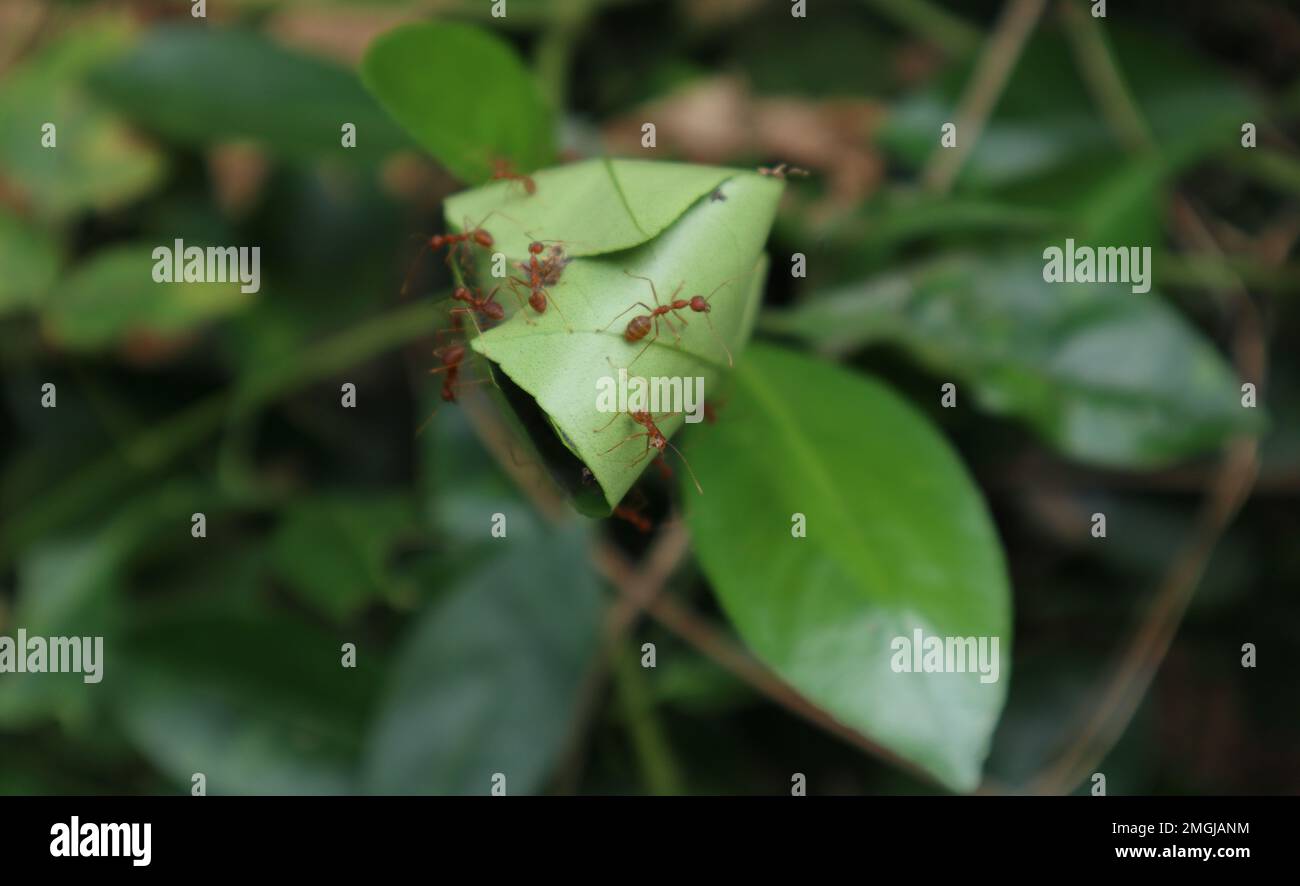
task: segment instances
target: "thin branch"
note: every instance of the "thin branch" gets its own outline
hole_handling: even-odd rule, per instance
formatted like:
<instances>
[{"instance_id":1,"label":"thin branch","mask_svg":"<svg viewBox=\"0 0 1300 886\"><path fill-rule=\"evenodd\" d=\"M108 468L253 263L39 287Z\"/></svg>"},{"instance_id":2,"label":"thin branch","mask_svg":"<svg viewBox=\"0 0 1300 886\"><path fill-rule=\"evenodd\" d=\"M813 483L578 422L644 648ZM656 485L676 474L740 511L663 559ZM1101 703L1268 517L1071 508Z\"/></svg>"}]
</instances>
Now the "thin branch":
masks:
<instances>
[{"instance_id":1,"label":"thin branch","mask_svg":"<svg viewBox=\"0 0 1300 886\"><path fill-rule=\"evenodd\" d=\"M1010 0L979 58L974 71L957 109L957 139L955 147L936 147L922 176L923 185L930 192L942 195L948 192L986 125L988 118L1005 88L1010 75L1021 55L1025 44L1042 14L1046 0Z\"/></svg>"},{"instance_id":2,"label":"thin branch","mask_svg":"<svg viewBox=\"0 0 1300 886\"><path fill-rule=\"evenodd\" d=\"M640 571L636 570L613 545L603 542L594 547L591 556L595 566L619 592L618 598L606 615L599 652L590 665L581 690L577 713L571 725L563 763L555 780L556 793L574 793L581 776L583 750L608 679L613 658L649 602L659 593L689 551L689 536L680 520L673 520L664 524Z\"/></svg>"},{"instance_id":3,"label":"thin branch","mask_svg":"<svg viewBox=\"0 0 1300 886\"><path fill-rule=\"evenodd\" d=\"M702 654L777 704L815 726L880 759L930 784L937 784L934 777L853 729L841 723L732 642L720 631L696 615L670 595L663 595L649 604L647 611L650 616Z\"/></svg>"},{"instance_id":4,"label":"thin branch","mask_svg":"<svg viewBox=\"0 0 1300 886\"><path fill-rule=\"evenodd\" d=\"M1068 0L1062 0L1060 6L1066 34L1086 85L1110 127L1128 151L1137 154L1155 152L1157 146L1136 102L1122 76L1098 20L1088 14L1077 4Z\"/></svg>"},{"instance_id":5,"label":"thin branch","mask_svg":"<svg viewBox=\"0 0 1300 886\"><path fill-rule=\"evenodd\" d=\"M962 18L927 0L864 0L875 11L943 49L948 55L958 58L963 58L973 54L979 47L981 35L979 30Z\"/></svg>"}]
</instances>

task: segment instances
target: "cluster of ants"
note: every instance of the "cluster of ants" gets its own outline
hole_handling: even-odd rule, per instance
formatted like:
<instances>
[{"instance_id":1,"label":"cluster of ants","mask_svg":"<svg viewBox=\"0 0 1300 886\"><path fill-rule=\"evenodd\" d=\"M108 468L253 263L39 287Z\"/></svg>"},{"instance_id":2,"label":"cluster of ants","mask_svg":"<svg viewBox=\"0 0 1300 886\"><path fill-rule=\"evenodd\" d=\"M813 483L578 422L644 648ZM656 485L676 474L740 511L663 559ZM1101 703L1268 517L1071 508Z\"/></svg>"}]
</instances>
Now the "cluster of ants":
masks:
<instances>
[{"instance_id":1,"label":"cluster of ants","mask_svg":"<svg viewBox=\"0 0 1300 886\"><path fill-rule=\"evenodd\" d=\"M627 275L648 282L655 305L638 301L612 319L600 332L605 332L630 311L643 310L628 321L621 335L629 344L649 339L628 365L628 369L660 338L662 322L679 345L681 338L678 326L685 327L688 320L680 313L686 311L704 315L711 333L726 354L729 366L735 366L730 350L714 329L709 316L712 296L735 279L722 282L708 295L678 296L686 284L681 282L665 303L660 301L653 280L625 271ZM566 253L562 242L532 239L528 247L529 258L514 265L523 276L508 275L506 282L526 316L528 308L540 316L554 303L567 329L572 330L550 291L559 283L565 268L572 260ZM506 319L505 309L495 300L501 286L494 287L485 297L480 289L461 284L454 289L451 299L459 303L449 310L452 332L464 333L463 319L468 317L479 332ZM430 253L446 248L449 267L459 253L464 271L473 272L472 247L491 249L496 241L483 226L486 218L474 225L467 222L462 232L433 235L426 243ZM649 411L635 410L626 413L640 429L601 454L607 455L633 439L646 438L645 450L628 466L634 466L654 452L659 464L670 446L685 463L698 491L703 491L681 452L669 442ZM440 396L444 402L456 402L462 365L467 355L466 344L456 343L434 349L440 364L430 374L445 373ZM507 162L496 160L491 178L519 184L529 197L537 192L533 178L515 172ZM807 171L781 163L773 167L759 167L759 174L783 180L789 175L806 176ZM646 519L622 506L614 513L643 531L648 531ZM617 415L595 432L602 431L617 419ZM409 272L403 295L409 286Z\"/></svg>"}]
</instances>

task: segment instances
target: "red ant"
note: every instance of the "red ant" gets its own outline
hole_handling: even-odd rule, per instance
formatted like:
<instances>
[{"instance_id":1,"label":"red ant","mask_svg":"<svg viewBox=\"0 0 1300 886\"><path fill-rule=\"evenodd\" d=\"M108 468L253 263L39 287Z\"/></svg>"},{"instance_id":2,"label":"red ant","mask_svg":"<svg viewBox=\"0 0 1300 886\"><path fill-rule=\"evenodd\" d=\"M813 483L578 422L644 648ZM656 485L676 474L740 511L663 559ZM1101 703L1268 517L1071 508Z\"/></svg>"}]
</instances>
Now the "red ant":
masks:
<instances>
[{"instance_id":1,"label":"red ant","mask_svg":"<svg viewBox=\"0 0 1300 886\"><path fill-rule=\"evenodd\" d=\"M435 252L445 246L449 247L446 259L449 265L458 249L467 250L472 243L484 248L490 248L496 244L490 233L481 227L482 223L471 226L466 219L465 231L460 233L435 234L428 239L427 246L431 252ZM409 287L411 275L423 254L423 249L412 262L400 292L405 297Z\"/></svg>"},{"instance_id":2,"label":"red ant","mask_svg":"<svg viewBox=\"0 0 1300 886\"><path fill-rule=\"evenodd\" d=\"M479 297L466 287L458 287L451 298L468 303L469 307L458 307L450 309L451 332L464 333L463 317L468 316L478 335L483 334L474 313L477 309L491 319L504 319L504 310L493 299L496 289L486 297ZM457 342L434 349L433 353L439 359L440 365L430 370L430 374L445 372L441 393L443 402L457 402L457 388L463 363L469 351L467 343ZM438 334L446 331L441 329ZM487 379L477 379L481 382Z\"/></svg>"},{"instance_id":3,"label":"red ant","mask_svg":"<svg viewBox=\"0 0 1300 886\"><path fill-rule=\"evenodd\" d=\"M528 196L536 194L536 184L530 176L516 173L511 162L507 159L500 158L493 160L493 172L491 176L491 181L505 180L521 183Z\"/></svg>"},{"instance_id":4,"label":"red ant","mask_svg":"<svg viewBox=\"0 0 1300 886\"><path fill-rule=\"evenodd\" d=\"M642 340L649 334L653 324L654 336L629 364L628 369L659 338L659 321L661 317L680 345L680 335L672 324L674 318L685 327L687 321L675 312L687 309L704 314L712 333L727 355L729 366L735 366L730 350L714 329L707 315L711 310L710 300L717 291L733 280L727 280L720 284L706 297L698 294L688 299L676 297L684 286L684 282L679 285L669 298L667 304L660 304L653 280L624 271L629 277L645 280L650 286L655 303L654 307L639 301L614 318L602 331L606 330L625 314L637 307L645 308L649 313L632 317L624 331L625 340L632 343Z\"/></svg>"},{"instance_id":5,"label":"red ant","mask_svg":"<svg viewBox=\"0 0 1300 886\"><path fill-rule=\"evenodd\" d=\"M492 321L502 321L505 317L504 309L495 300L495 296L500 287L495 288L485 297L464 286L460 286L455 289L451 297L454 300L464 302L468 307L456 307L451 310L452 322L455 328L461 328L461 315L476 312Z\"/></svg>"},{"instance_id":6,"label":"red ant","mask_svg":"<svg viewBox=\"0 0 1300 886\"><path fill-rule=\"evenodd\" d=\"M663 457L667 448L672 448L686 467L699 493L703 494L702 488L689 464L678 448L672 444L657 426L651 413L645 410L636 410L625 413L638 425L646 429L645 431L631 434L601 454L605 455L620 447L630 440L640 437L647 437L645 451L627 466L633 467L646 457L653 450ZM597 434L610 426L619 416L615 414L606 425L595 430ZM681 413L665 413L665 415L676 415Z\"/></svg>"},{"instance_id":7,"label":"red ant","mask_svg":"<svg viewBox=\"0 0 1300 886\"><path fill-rule=\"evenodd\" d=\"M443 380L441 397L444 402L456 402L455 386L457 382L462 363L466 354L466 346L462 344L453 344L434 351L442 365L429 371L431 375L443 371L447 373Z\"/></svg>"},{"instance_id":8,"label":"red ant","mask_svg":"<svg viewBox=\"0 0 1300 886\"><path fill-rule=\"evenodd\" d=\"M633 507L620 505L614 508L613 512L613 516L629 523L636 529L643 534L647 534L651 532L653 525L649 519Z\"/></svg>"},{"instance_id":9,"label":"red ant","mask_svg":"<svg viewBox=\"0 0 1300 886\"><path fill-rule=\"evenodd\" d=\"M512 277L508 279L513 291L517 284L526 286L529 290L528 303L537 314L544 314L548 305L547 288L556 285L564 268L570 260L565 255L561 246L552 246L550 257L543 259L538 258L546 250L543 242L534 240L528 246L530 257L528 261L517 263L517 267L530 276L527 281ZM572 330L557 303L556 307L570 332Z\"/></svg>"},{"instance_id":10,"label":"red ant","mask_svg":"<svg viewBox=\"0 0 1300 886\"><path fill-rule=\"evenodd\" d=\"M781 180L785 180L788 176L807 177L811 174L808 171L798 167L789 166L785 163L780 163L773 167L758 167L759 174L775 178Z\"/></svg>"}]
</instances>

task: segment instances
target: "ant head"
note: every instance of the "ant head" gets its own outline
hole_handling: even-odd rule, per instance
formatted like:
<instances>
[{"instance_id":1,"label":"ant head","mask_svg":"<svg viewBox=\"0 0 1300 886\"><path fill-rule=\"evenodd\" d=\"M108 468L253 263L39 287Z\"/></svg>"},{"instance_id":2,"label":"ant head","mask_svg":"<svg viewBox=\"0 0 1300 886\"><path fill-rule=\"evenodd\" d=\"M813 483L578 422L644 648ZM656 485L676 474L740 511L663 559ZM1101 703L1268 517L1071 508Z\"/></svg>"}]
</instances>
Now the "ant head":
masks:
<instances>
[{"instance_id":1,"label":"ant head","mask_svg":"<svg viewBox=\"0 0 1300 886\"><path fill-rule=\"evenodd\" d=\"M494 321L499 321L505 319L505 314L504 310L500 304L492 300L488 300L481 303L481 308L485 316Z\"/></svg>"},{"instance_id":2,"label":"ant head","mask_svg":"<svg viewBox=\"0 0 1300 886\"><path fill-rule=\"evenodd\" d=\"M543 243L535 240L530 243L528 249L530 254L535 255L539 255L544 251L545 247Z\"/></svg>"},{"instance_id":3,"label":"ant head","mask_svg":"<svg viewBox=\"0 0 1300 886\"><path fill-rule=\"evenodd\" d=\"M481 246L486 247L490 247L494 245L494 241L490 233L481 228L477 228L472 232L472 236L475 242Z\"/></svg>"},{"instance_id":4,"label":"ant head","mask_svg":"<svg viewBox=\"0 0 1300 886\"><path fill-rule=\"evenodd\" d=\"M689 305L692 311L697 312L707 312L711 310L708 300L704 297L700 295L695 295L690 300Z\"/></svg>"},{"instance_id":5,"label":"ant head","mask_svg":"<svg viewBox=\"0 0 1300 886\"><path fill-rule=\"evenodd\" d=\"M455 288L451 299L466 302L472 302L473 298L471 291L467 287L459 286Z\"/></svg>"}]
</instances>

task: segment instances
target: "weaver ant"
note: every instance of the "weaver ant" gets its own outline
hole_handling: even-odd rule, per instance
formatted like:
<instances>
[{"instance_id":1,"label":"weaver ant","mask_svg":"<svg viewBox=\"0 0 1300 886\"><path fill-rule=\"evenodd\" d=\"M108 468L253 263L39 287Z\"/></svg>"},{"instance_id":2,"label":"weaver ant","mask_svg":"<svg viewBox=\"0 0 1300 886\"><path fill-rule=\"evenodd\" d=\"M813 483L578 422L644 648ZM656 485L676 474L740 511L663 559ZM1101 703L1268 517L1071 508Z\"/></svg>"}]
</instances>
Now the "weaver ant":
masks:
<instances>
[{"instance_id":1,"label":"weaver ant","mask_svg":"<svg viewBox=\"0 0 1300 886\"><path fill-rule=\"evenodd\" d=\"M471 245L477 245L483 248L490 248L496 244L492 235L482 227L482 222L476 225L470 225L466 219L465 230L461 233L436 234L430 237L426 243L430 252L435 252L445 246L449 247L446 258L449 267L457 250L468 250ZM411 276L424 253L422 249L412 262L400 292L405 297L409 287Z\"/></svg>"},{"instance_id":2,"label":"weaver ant","mask_svg":"<svg viewBox=\"0 0 1300 886\"><path fill-rule=\"evenodd\" d=\"M634 507L620 505L613 509L612 516L630 523L633 527L643 534L647 534L651 532L653 525L650 520Z\"/></svg>"},{"instance_id":3,"label":"weaver ant","mask_svg":"<svg viewBox=\"0 0 1300 886\"><path fill-rule=\"evenodd\" d=\"M505 180L520 183L528 196L536 194L536 184L530 176L515 172L512 163L508 159L498 158L493 161L493 172L491 176L491 181Z\"/></svg>"},{"instance_id":4,"label":"weaver ant","mask_svg":"<svg viewBox=\"0 0 1300 886\"><path fill-rule=\"evenodd\" d=\"M497 322L504 320L505 316L504 309L495 300L495 296L500 287L496 287L485 297L465 286L459 286L454 290L451 299L465 303L466 307L455 307L450 312L454 328L461 328L461 315L477 312L486 319Z\"/></svg>"},{"instance_id":5,"label":"weaver ant","mask_svg":"<svg viewBox=\"0 0 1300 886\"><path fill-rule=\"evenodd\" d=\"M773 167L758 167L759 174L775 178L781 180L785 180L787 176L802 177L807 177L811 174L808 171L798 167L789 166L785 163L780 163Z\"/></svg>"},{"instance_id":6,"label":"weaver ant","mask_svg":"<svg viewBox=\"0 0 1300 886\"><path fill-rule=\"evenodd\" d=\"M698 492L703 495L702 488L689 464L678 448L672 444L657 426L651 413L646 410L635 410L624 413L639 426L644 427L644 431L631 434L601 454L606 455L633 439L646 436L646 446L641 455L629 463L628 467L633 467L653 451L662 457L668 448L672 448L685 465ZM607 424L593 432L598 433L609 427L620 415L616 414ZM663 415L672 416L681 413L664 413Z\"/></svg>"},{"instance_id":7,"label":"weaver ant","mask_svg":"<svg viewBox=\"0 0 1300 886\"><path fill-rule=\"evenodd\" d=\"M559 245L552 246L549 256L539 259L547 249L542 241L535 240L530 243L528 248L530 256L528 262L520 262L515 266L529 275L527 280L513 277L508 279L513 291L517 285L524 285L529 291L527 302L537 314L545 313L548 303L548 288L557 284L564 268L570 260ZM557 302L556 308L569 331L573 332ZM523 300L516 289L516 296Z\"/></svg>"},{"instance_id":8,"label":"weaver ant","mask_svg":"<svg viewBox=\"0 0 1300 886\"><path fill-rule=\"evenodd\" d=\"M687 321L676 312L689 309L694 312L704 314L710 330L727 355L729 366L735 366L730 350L713 327L707 315L711 310L710 300L718 290L732 282L735 278L720 283L708 296L694 295L689 299L679 298L678 294L685 284L681 282L669 298L667 304L660 303L653 280L624 271L627 276L643 280L649 283L655 303L654 307L639 301L618 315L601 332L605 331L627 313L638 307L646 309L649 313L633 317L626 326L623 336L627 342L632 343L642 340L648 335L653 327L654 335L631 362L628 368L657 340L660 334L659 322L661 318L680 345L680 335L672 323L674 318L685 327Z\"/></svg>"}]
</instances>

